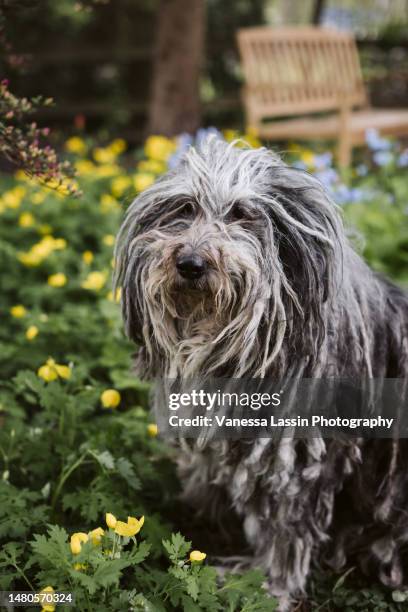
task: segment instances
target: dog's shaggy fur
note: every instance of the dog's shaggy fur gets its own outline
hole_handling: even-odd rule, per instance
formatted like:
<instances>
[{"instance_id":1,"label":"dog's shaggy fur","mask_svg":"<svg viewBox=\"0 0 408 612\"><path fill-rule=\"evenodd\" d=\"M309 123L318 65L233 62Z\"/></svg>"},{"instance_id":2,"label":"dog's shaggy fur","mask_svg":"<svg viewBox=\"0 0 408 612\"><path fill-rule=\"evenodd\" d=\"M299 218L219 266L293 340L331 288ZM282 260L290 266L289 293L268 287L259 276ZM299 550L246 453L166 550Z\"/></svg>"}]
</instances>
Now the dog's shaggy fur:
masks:
<instances>
[{"instance_id":1,"label":"dog's shaggy fur","mask_svg":"<svg viewBox=\"0 0 408 612\"><path fill-rule=\"evenodd\" d=\"M276 155L264 149L239 148L212 137L197 150L191 147L178 166L145 191L130 206L117 242L117 283L123 287L123 313L129 337L139 344L138 373L156 380L218 377L325 378L405 378L408 374L408 298L402 291L373 273L349 244L338 210L317 180L306 172L285 166ZM216 514L218 500L231 505L243 518L245 534L253 550L252 565L263 567L269 578L271 591L281 597L283 608L291 597L303 594L311 562L325 560L338 570L347 562L359 562L365 572L375 572L382 582L393 587L406 583L408 576L408 442L393 440L346 441L284 437L279 441L267 439L211 442L206 445L181 443L180 466L186 497L202 508L210 505ZM183 278L176 265L181 256L199 256L206 269L198 278Z\"/></svg>"}]
</instances>

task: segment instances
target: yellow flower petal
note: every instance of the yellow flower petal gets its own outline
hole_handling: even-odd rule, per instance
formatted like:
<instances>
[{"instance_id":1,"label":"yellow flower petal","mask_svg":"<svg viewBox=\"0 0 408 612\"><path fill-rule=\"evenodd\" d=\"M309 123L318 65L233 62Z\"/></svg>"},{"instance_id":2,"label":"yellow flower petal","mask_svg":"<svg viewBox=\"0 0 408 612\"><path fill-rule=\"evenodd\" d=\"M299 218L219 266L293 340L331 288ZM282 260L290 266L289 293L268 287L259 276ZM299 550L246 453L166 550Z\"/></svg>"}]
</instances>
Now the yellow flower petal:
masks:
<instances>
[{"instance_id":1,"label":"yellow flower petal","mask_svg":"<svg viewBox=\"0 0 408 612\"><path fill-rule=\"evenodd\" d=\"M192 550L194 551L191 551L189 558L191 562L202 562L206 557L206 553L201 552L197 550Z\"/></svg>"},{"instance_id":2,"label":"yellow flower petal","mask_svg":"<svg viewBox=\"0 0 408 612\"><path fill-rule=\"evenodd\" d=\"M29 212L24 212L19 216L18 223L20 227L30 227L35 224L35 219L33 215Z\"/></svg>"},{"instance_id":3,"label":"yellow flower petal","mask_svg":"<svg viewBox=\"0 0 408 612\"><path fill-rule=\"evenodd\" d=\"M120 394L117 390L111 389L107 389L102 393L100 398L102 404L104 408L116 408L119 404L121 400Z\"/></svg>"},{"instance_id":4,"label":"yellow flower petal","mask_svg":"<svg viewBox=\"0 0 408 612\"><path fill-rule=\"evenodd\" d=\"M81 282L81 287L88 290L93 290L98 291L103 288L106 282L106 273L94 271L89 273L85 280Z\"/></svg>"},{"instance_id":5,"label":"yellow flower petal","mask_svg":"<svg viewBox=\"0 0 408 612\"><path fill-rule=\"evenodd\" d=\"M90 251L86 251L82 254L82 258L85 263L89 265L93 261L94 257L93 253Z\"/></svg>"},{"instance_id":6,"label":"yellow flower petal","mask_svg":"<svg viewBox=\"0 0 408 612\"><path fill-rule=\"evenodd\" d=\"M116 518L113 514L109 513L107 513L105 517L106 523L109 528L114 529L117 523L117 519Z\"/></svg>"},{"instance_id":7,"label":"yellow flower petal","mask_svg":"<svg viewBox=\"0 0 408 612\"><path fill-rule=\"evenodd\" d=\"M105 532L104 531L101 527L99 527L89 532L89 536L93 545L98 545L101 543L101 539Z\"/></svg>"},{"instance_id":8,"label":"yellow flower petal","mask_svg":"<svg viewBox=\"0 0 408 612\"><path fill-rule=\"evenodd\" d=\"M80 154L85 153L86 149L87 148L85 142L79 137L75 136L70 138L65 142L65 148L68 152L76 154Z\"/></svg>"},{"instance_id":9,"label":"yellow flower petal","mask_svg":"<svg viewBox=\"0 0 408 612\"><path fill-rule=\"evenodd\" d=\"M176 142L162 136L153 135L146 139L144 150L146 156L151 159L164 162L167 161L171 154L175 151L176 147Z\"/></svg>"},{"instance_id":10,"label":"yellow flower petal","mask_svg":"<svg viewBox=\"0 0 408 612\"><path fill-rule=\"evenodd\" d=\"M117 521L117 522L115 526L115 533L121 536L126 537L130 537L134 535L134 528L126 523L122 521Z\"/></svg>"},{"instance_id":11,"label":"yellow flower petal","mask_svg":"<svg viewBox=\"0 0 408 612\"><path fill-rule=\"evenodd\" d=\"M105 245L108 246L113 246L115 242L115 237L112 235L105 235L102 240Z\"/></svg>"},{"instance_id":12,"label":"yellow flower petal","mask_svg":"<svg viewBox=\"0 0 408 612\"><path fill-rule=\"evenodd\" d=\"M64 379L69 379L71 375L71 370L69 366L62 365L58 364L55 364L55 368L57 372L58 376Z\"/></svg>"},{"instance_id":13,"label":"yellow flower petal","mask_svg":"<svg viewBox=\"0 0 408 612\"><path fill-rule=\"evenodd\" d=\"M49 276L47 281L48 285L55 288L59 288L64 286L67 282L67 278L65 274L61 273L57 273Z\"/></svg>"},{"instance_id":14,"label":"yellow flower petal","mask_svg":"<svg viewBox=\"0 0 408 612\"><path fill-rule=\"evenodd\" d=\"M84 570L88 567L87 566L86 564L76 563L73 566L74 570L79 571Z\"/></svg>"},{"instance_id":15,"label":"yellow flower petal","mask_svg":"<svg viewBox=\"0 0 408 612\"><path fill-rule=\"evenodd\" d=\"M82 545L82 543L87 542L89 538L87 534L82 532L77 532L72 535L70 541L70 546L72 554L76 555L80 553Z\"/></svg>"},{"instance_id":16,"label":"yellow flower petal","mask_svg":"<svg viewBox=\"0 0 408 612\"><path fill-rule=\"evenodd\" d=\"M39 331L37 326L33 325L29 327L28 328L25 335L27 339L31 341L32 340L38 335Z\"/></svg>"},{"instance_id":17,"label":"yellow flower petal","mask_svg":"<svg viewBox=\"0 0 408 612\"><path fill-rule=\"evenodd\" d=\"M147 425L147 432L150 437L156 437L158 434L158 428L157 424L153 423Z\"/></svg>"},{"instance_id":18,"label":"yellow flower petal","mask_svg":"<svg viewBox=\"0 0 408 612\"><path fill-rule=\"evenodd\" d=\"M145 173L140 173L136 175L135 176L133 180L134 186L137 192L141 192L148 188L149 187L154 183L155 179L154 175Z\"/></svg>"},{"instance_id":19,"label":"yellow flower petal","mask_svg":"<svg viewBox=\"0 0 408 612\"><path fill-rule=\"evenodd\" d=\"M38 369L37 375L45 381L50 382L55 380L59 377L55 368L47 364L42 366Z\"/></svg>"},{"instance_id":20,"label":"yellow flower petal","mask_svg":"<svg viewBox=\"0 0 408 612\"><path fill-rule=\"evenodd\" d=\"M112 180L111 185L112 194L116 197L121 197L126 190L131 186L131 179L127 176L118 176Z\"/></svg>"},{"instance_id":21,"label":"yellow flower petal","mask_svg":"<svg viewBox=\"0 0 408 612\"><path fill-rule=\"evenodd\" d=\"M19 304L21 305L16 305L11 308L10 310L10 314L15 318L22 318L26 316L27 312L26 308L23 305Z\"/></svg>"},{"instance_id":22,"label":"yellow flower petal","mask_svg":"<svg viewBox=\"0 0 408 612\"><path fill-rule=\"evenodd\" d=\"M55 610L55 604L45 603L42 606L41 612L54 612ZM52 586L48 586L43 589L39 592L45 594L49 593L51 594L55 592Z\"/></svg>"},{"instance_id":23,"label":"yellow flower petal","mask_svg":"<svg viewBox=\"0 0 408 612\"><path fill-rule=\"evenodd\" d=\"M134 535L138 533L142 527L144 523L144 516L142 516L139 520L134 517L128 517L127 523L129 527L137 531L135 531Z\"/></svg>"}]
</instances>

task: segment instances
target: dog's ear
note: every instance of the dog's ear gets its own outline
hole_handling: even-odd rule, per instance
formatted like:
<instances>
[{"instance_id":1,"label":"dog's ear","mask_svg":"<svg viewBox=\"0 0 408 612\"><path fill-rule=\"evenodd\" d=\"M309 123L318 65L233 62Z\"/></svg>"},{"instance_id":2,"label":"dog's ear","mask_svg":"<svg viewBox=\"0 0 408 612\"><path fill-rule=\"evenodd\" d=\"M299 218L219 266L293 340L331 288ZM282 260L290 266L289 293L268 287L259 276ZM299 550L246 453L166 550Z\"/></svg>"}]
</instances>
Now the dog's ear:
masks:
<instances>
[{"instance_id":1,"label":"dog's ear","mask_svg":"<svg viewBox=\"0 0 408 612\"><path fill-rule=\"evenodd\" d=\"M140 265L139 256L132 247L132 243L141 230L142 226L135 212L136 199L129 208L125 219L117 236L114 253L114 276L113 280L114 292L120 288L121 294L121 298L122 316L125 324L126 335L137 344L143 344L143 306L140 302L140 280L138 272Z\"/></svg>"},{"instance_id":2,"label":"dog's ear","mask_svg":"<svg viewBox=\"0 0 408 612\"><path fill-rule=\"evenodd\" d=\"M318 300L322 303L328 300L335 290L343 258L343 248L344 232L337 208L330 199L317 179L303 171L279 165L271 170L271 183L269 192L270 204L269 208L275 230L280 260L288 280L304 307L310 306L311 300Z\"/></svg>"}]
</instances>

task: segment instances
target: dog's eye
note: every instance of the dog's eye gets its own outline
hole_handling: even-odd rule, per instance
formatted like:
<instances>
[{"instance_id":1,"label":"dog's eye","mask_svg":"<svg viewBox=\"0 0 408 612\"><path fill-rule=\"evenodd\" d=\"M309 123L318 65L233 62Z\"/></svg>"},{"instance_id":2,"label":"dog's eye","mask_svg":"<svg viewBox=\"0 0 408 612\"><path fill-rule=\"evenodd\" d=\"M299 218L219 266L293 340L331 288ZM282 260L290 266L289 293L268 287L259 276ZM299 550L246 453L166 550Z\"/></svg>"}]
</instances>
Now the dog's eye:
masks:
<instances>
[{"instance_id":1,"label":"dog's eye","mask_svg":"<svg viewBox=\"0 0 408 612\"><path fill-rule=\"evenodd\" d=\"M236 221L246 220L250 220L254 219L254 215L253 211L243 204L238 202L231 207L228 214L228 218L233 222Z\"/></svg>"},{"instance_id":2,"label":"dog's eye","mask_svg":"<svg viewBox=\"0 0 408 612\"><path fill-rule=\"evenodd\" d=\"M192 203L187 201L188 202L181 203L177 209L177 214L179 218L189 218L194 216L194 207Z\"/></svg>"}]
</instances>

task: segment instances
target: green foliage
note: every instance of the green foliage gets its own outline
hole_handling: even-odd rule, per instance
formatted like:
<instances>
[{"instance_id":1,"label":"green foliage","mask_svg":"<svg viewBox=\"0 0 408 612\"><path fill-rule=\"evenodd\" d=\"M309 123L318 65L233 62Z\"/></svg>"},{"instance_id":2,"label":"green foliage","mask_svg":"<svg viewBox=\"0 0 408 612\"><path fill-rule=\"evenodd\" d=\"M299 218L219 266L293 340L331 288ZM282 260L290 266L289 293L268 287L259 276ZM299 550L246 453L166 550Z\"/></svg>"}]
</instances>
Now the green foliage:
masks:
<instances>
[{"instance_id":1,"label":"green foliage","mask_svg":"<svg viewBox=\"0 0 408 612\"><path fill-rule=\"evenodd\" d=\"M189 560L194 545L177 532L173 518L177 511L179 487L172 462L173 451L149 432L148 386L130 373L132 347L123 335L120 309L110 291L109 279L112 267L113 241L124 211L119 201L129 202L134 192L149 184L165 167L164 150L167 156L174 148L160 138L149 142L150 159L138 162L128 157L135 170L124 171L119 158L125 146L120 140L91 152L81 139L69 139L66 148L83 156L74 159L84 197L76 199L51 191L18 175L1 177L0 216L0 263L2 270L0 353L2 380L0 384L0 590L39 590L47 586L76 593L76 609L84 612L126 610L158 612L171 611L275 611L277 602L263 590L264 576L256 571L220 578L207 559L201 563ZM407 258L406 208L407 192L401 172L395 165L392 172L379 169L353 180L356 186L376 194L372 198L346 204L345 212L367 238L365 253L373 265L400 280L405 279ZM333 586L334 577L315 578L310 605L319 610L402 610L404 593L389 593L343 582ZM146 517L142 529L132 537L121 536L105 524L105 513L111 513L123 521L128 517ZM99 543L83 542L75 555L71 547L73 533L88 533L99 527L105 531ZM107 408L100 397L107 389L119 393L119 406Z\"/></svg>"}]
</instances>

